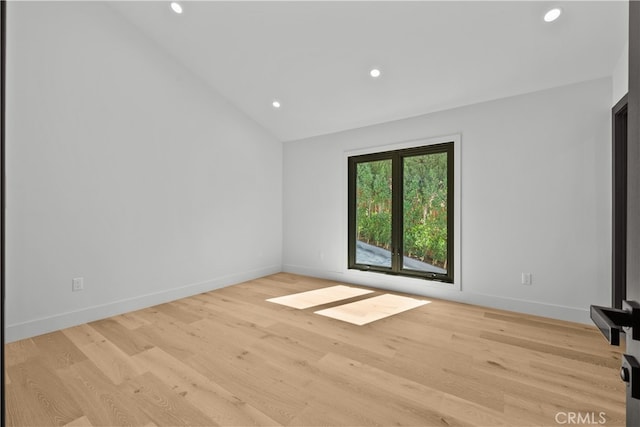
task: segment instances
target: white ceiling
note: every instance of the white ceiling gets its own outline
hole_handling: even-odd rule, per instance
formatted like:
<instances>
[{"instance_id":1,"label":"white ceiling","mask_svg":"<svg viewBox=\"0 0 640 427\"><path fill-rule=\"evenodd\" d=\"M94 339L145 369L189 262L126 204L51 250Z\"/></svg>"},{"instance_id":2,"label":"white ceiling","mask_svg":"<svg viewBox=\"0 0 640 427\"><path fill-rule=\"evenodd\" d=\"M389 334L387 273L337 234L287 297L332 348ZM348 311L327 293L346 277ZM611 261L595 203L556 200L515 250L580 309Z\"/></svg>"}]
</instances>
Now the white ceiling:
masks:
<instances>
[{"instance_id":1,"label":"white ceiling","mask_svg":"<svg viewBox=\"0 0 640 427\"><path fill-rule=\"evenodd\" d=\"M486 2L436 1L281 2L277 1L183 2L184 13L180 16L171 11L168 2L115 2L111 5L188 68L279 139L286 141L339 131L611 75L628 38L627 1L603 1L536 2L513 1ZM565 10L559 20L551 24L543 22L542 15L551 5L559 5ZM374 66L382 70L382 76L374 81L367 72ZM278 111L270 105L275 97L283 103Z\"/></svg>"}]
</instances>

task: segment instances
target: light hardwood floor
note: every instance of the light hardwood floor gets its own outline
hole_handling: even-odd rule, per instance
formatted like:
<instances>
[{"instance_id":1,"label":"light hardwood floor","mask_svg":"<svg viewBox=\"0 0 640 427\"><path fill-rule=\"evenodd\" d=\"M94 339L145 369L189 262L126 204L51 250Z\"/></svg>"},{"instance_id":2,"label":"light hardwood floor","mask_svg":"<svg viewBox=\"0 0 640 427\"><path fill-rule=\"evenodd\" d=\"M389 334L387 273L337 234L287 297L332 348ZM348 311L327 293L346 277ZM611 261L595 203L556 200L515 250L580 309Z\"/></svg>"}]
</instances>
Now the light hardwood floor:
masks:
<instances>
[{"instance_id":1,"label":"light hardwood floor","mask_svg":"<svg viewBox=\"0 0 640 427\"><path fill-rule=\"evenodd\" d=\"M329 281L282 273L169 303L6 345L6 398L8 426L81 425L105 426L232 425L342 426L407 425L555 426L556 414L572 412L606 417L606 425L624 425L625 386L619 379L620 349L609 346L594 327L438 300L424 306L361 327L313 314L318 308L299 310L264 301L269 298L334 285ZM348 301L381 294L380 290Z\"/></svg>"}]
</instances>

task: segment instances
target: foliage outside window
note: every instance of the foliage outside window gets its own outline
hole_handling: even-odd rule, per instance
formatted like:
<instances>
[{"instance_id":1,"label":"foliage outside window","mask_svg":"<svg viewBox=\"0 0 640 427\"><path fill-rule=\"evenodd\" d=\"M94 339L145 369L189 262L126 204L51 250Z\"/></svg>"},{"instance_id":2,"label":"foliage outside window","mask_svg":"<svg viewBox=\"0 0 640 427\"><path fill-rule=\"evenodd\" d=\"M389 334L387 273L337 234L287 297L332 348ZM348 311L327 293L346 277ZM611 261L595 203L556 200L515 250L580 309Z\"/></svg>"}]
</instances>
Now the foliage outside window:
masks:
<instances>
[{"instance_id":1,"label":"foliage outside window","mask_svg":"<svg viewBox=\"0 0 640 427\"><path fill-rule=\"evenodd\" d=\"M349 268L421 277L453 283L453 142L429 146L349 157Z\"/></svg>"}]
</instances>

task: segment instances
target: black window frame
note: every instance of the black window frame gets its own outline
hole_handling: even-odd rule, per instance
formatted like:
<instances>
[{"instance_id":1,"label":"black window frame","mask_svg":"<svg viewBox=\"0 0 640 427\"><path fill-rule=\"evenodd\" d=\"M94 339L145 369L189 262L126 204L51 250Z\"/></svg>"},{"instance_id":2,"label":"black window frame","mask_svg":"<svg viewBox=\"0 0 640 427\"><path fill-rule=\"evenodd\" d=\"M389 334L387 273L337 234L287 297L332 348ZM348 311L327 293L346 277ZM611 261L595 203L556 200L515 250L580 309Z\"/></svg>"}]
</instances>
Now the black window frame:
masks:
<instances>
[{"instance_id":1,"label":"black window frame","mask_svg":"<svg viewBox=\"0 0 640 427\"><path fill-rule=\"evenodd\" d=\"M352 156L348 157L348 268L351 269L438 281L450 284L454 284L454 239L455 235L454 224L454 141L375 153ZM403 162L404 158L408 157L441 153L447 153L447 274L407 269L403 267L403 217L404 171ZM391 240L392 248L391 267L386 267L356 263L356 204L357 164L380 160L392 160L392 235Z\"/></svg>"}]
</instances>

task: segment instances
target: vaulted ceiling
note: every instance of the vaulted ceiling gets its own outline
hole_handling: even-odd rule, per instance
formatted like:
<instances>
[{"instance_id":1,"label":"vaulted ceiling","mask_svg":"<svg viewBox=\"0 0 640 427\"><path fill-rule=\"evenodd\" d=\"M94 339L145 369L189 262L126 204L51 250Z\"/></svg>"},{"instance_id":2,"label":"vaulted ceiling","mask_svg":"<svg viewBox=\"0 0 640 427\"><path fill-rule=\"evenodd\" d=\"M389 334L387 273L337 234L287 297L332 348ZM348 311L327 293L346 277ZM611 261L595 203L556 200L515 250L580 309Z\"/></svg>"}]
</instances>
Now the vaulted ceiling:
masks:
<instances>
[{"instance_id":1,"label":"vaulted ceiling","mask_svg":"<svg viewBox=\"0 0 640 427\"><path fill-rule=\"evenodd\" d=\"M111 6L210 86L282 141L294 140L418 115L455 107L554 87L611 75L616 62L623 52L628 32L626 1L569 1L565 2L527 1L350 1L275 1L181 2L183 14L173 13L169 2L113 2ZM556 22L546 23L541 17L552 6L560 6L564 12ZM381 77L373 79L368 73L373 68L381 69ZM282 103L279 109L273 108L272 102L277 99Z\"/></svg>"}]
</instances>

